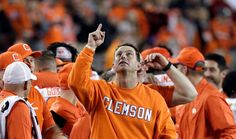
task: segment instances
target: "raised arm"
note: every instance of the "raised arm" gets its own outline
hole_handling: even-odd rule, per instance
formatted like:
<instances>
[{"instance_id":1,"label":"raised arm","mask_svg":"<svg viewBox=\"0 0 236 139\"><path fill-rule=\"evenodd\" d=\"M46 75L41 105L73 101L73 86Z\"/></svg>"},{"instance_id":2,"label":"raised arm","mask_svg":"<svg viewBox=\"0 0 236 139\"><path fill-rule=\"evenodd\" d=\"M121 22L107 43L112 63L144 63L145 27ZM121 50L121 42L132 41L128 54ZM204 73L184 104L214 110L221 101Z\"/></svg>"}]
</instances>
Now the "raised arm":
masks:
<instances>
[{"instance_id":1,"label":"raised arm","mask_svg":"<svg viewBox=\"0 0 236 139\"><path fill-rule=\"evenodd\" d=\"M162 70L164 69L171 80L173 81L175 88L172 100L172 105L170 106L175 106L177 105L186 103L191 101L197 96L197 92L195 88L188 78L172 65L165 57L158 53L153 53L155 54L150 54L145 60L145 61L148 66L158 70Z\"/></svg>"},{"instance_id":2,"label":"raised arm","mask_svg":"<svg viewBox=\"0 0 236 139\"><path fill-rule=\"evenodd\" d=\"M88 41L88 42L85 47L80 53L76 60L75 64L74 64L72 69L68 78L68 83L70 87L75 93L77 97L80 101L85 107L88 111L95 106L97 98L98 97L95 91L95 87L94 83L95 81L90 80L91 71L91 67L93 60L93 56L97 47L101 45L104 41L105 36L105 32L101 32L102 25L100 24L97 29L97 30L89 34Z\"/></svg>"}]
</instances>

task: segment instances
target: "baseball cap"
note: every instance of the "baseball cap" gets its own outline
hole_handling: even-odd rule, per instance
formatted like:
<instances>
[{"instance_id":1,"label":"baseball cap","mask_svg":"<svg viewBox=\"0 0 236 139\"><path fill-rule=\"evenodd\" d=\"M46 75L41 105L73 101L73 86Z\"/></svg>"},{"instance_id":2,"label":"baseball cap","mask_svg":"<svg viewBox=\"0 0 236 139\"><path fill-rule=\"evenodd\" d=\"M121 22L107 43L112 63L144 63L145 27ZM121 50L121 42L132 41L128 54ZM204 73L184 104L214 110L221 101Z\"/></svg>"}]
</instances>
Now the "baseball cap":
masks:
<instances>
[{"instance_id":1,"label":"baseball cap","mask_svg":"<svg viewBox=\"0 0 236 139\"><path fill-rule=\"evenodd\" d=\"M61 59L57 58L56 57L56 61L57 67L60 67L65 65L71 62L63 62Z\"/></svg>"},{"instance_id":2,"label":"baseball cap","mask_svg":"<svg viewBox=\"0 0 236 139\"><path fill-rule=\"evenodd\" d=\"M167 49L159 47L155 47L153 48L147 49L141 52L142 57L144 58L142 59L145 59L147 55L154 53L159 53L166 57L167 58L171 58L171 56Z\"/></svg>"},{"instance_id":3,"label":"baseball cap","mask_svg":"<svg viewBox=\"0 0 236 139\"><path fill-rule=\"evenodd\" d=\"M36 58L41 56L43 54L39 51L35 51L33 52L29 45L25 43L17 43L8 48L8 51L11 52L15 52L21 55L23 59L27 57L28 56L32 56Z\"/></svg>"},{"instance_id":4,"label":"baseball cap","mask_svg":"<svg viewBox=\"0 0 236 139\"><path fill-rule=\"evenodd\" d=\"M186 47L182 49L176 58L171 58L170 61L174 64L182 64L194 70L198 70L199 71L203 70L204 66L204 60L205 60L203 55L202 54L197 48L193 47Z\"/></svg>"},{"instance_id":5,"label":"baseball cap","mask_svg":"<svg viewBox=\"0 0 236 139\"><path fill-rule=\"evenodd\" d=\"M19 61L23 62L23 60L21 56L22 55L17 54L19 53L11 52L5 52L1 54L0 55L0 69L6 69L6 67L10 64L14 62Z\"/></svg>"},{"instance_id":6,"label":"baseball cap","mask_svg":"<svg viewBox=\"0 0 236 139\"><path fill-rule=\"evenodd\" d=\"M12 63L6 67L6 69L4 73L3 78L4 83L9 84L17 84L22 83L24 82L33 79L31 80L36 80L37 78L33 73L32 75L30 68L23 62L14 62Z\"/></svg>"},{"instance_id":7,"label":"baseball cap","mask_svg":"<svg viewBox=\"0 0 236 139\"><path fill-rule=\"evenodd\" d=\"M64 65L60 71L58 73L59 83L61 88L67 90L65 89L69 89L68 84L68 80L67 82L68 78L68 77L73 65L73 63L69 63L65 65Z\"/></svg>"}]
</instances>

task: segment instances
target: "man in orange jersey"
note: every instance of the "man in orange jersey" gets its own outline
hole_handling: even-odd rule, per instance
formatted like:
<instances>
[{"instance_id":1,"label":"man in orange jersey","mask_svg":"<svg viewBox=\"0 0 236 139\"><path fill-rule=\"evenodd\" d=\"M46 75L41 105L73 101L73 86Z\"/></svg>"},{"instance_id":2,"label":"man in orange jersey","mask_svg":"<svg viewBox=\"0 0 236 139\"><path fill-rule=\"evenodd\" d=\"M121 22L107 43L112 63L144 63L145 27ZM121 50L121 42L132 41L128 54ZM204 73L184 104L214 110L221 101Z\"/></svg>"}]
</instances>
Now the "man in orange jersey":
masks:
<instances>
[{"instance_id":1,"label":"man in orange jersey","mask_svg":"<svg viewBox=\"0 0 236 139\"><path fill-rule=\"evenodd\" d=\"M8 51L11 52L15 52L21 55L25 63L29 65L31 69L32 73L33 71L34 73L35 67L34 59L41 56L41 52L39 51L35 51L33 52L31 48L28 44L24 43L17 43L8 48Z\"/></svg>"},{"instance_id":2,"label":"man in orange jersey","mask_svg":"<svg viewBox=\"0 0 236 139\"><path fill-rule=\"evenodd\" d=\"M224 91L222 89L222 83L225 77L229 70L228 68L224 57L218 54L214 53L210 53L205 56L205 68L204 75L207 80L215 85L219 90L220 92Z\"/></svg>"},{"instance_id":3,"label":"man in orange jersey","mask_svg":"<svg viewBox=\"0 0 236 139\"><path fill-rule=\"evenodd\" d=\"M232 138L236 138L236 126L234 122L233 115L227 103L216 87L215 87L210 83L203 77L204 71L204 58L202 54L196 48L192 47L187 47L182 49L177 57L171 61L176 64L177 68L188 77L198 91L198 96L191 102L182 106L176 117L177 126L179 129L179 135L180 139L201 139Z\"/></svg>"},{"instance_id":4,"label":"man in orange jersey","mask_svg":"<svg viewBox=\"0 0 236 139\"><path fill-rule=\"evenodd\" d=\"M155 63L150 62L146 63L145 59L141 63L141 68L138 72L138 75L140 82L147 84L149 87L159 92L164 98L166 102L169 107L178 105L190 102L196 97L197 93L197 92L192 84L183 74L178 71L174 74L169 74L161 70L158 70L158 67L155 66ZM149 58L148 57L152 54L159 53L169 59L171 56L167 49L159 47L155 47L153 48L144 50L141 54L142 54L143 59ZM151 69L151 73L146 74L148 70L150 73L149 69ZM178 80L182 78L182 81ZM151 63L151 68L150 66Z\"/></svg>"},{"instance_id":5,"label":"man in orange jersey","mask_svg":"<svg viewBox=\"0 0 236 139\"><path fill-rule=\"evenodd\" d=\"M78 120L84 124L79 126L84 130L82 131L77 129L76 131L79 136L85 138L89 138L90 130L90 123L89 116L83 105L79 102L74 93L68 86L68 82L67 82L69 74L72 68L73 64L74 63L69 63L65 65L64 65L62 69L58 72L59 77L59 81L61 90L60 95L52 105L50 111L51 111L53 116L56 123L62 130L65 134L69 136L73 127L73 126ZM88 116L88 118L87 118L83 116ZM80 123L76 123L78 124L77 127ZM82 120L87 120L85 121Z\"/></svg>"},{"instance_id":6,"label":"man in orange jersey","mask_svg":"<svg viewBox=\"0 0 236 139\"><path fill-rule=\"evenodd\" d=\"M61 90L61 89L59 85L57 70L56 60L54 54L50 51L47 50L42 52L42 56L38 58L35 59L36 66L37 72L35 72L35 76L36 75L38 79L37 80L32 82L32 84L41 94L44 98L47 103L48 108L50 109L51 105L56 99L56 98L61 95L59 94Z\"/></svg>"},{"instance_id":7,"label":"man in orange jersey","mask_svg":"<svg viewBox=\"0 0 236 139\"><path fill-rule=\"evenodd\" d=\"M27 139L36 138L42 138L41 135L40 129L38 125L33 123L37 123L37 118L31 115L35 115L33 108L32 108L28 102L23 99L20 100L16 102L14 102L9 98L13 96L18 96L21 98L25 98L28 94L30 87L30 80L37 80L36 76L32 74L29 68L25 63L21 62L13 62L12 64L8 65L5 71L3 76L4 86L3 90L0 93L0 103L4 103L3 107L1 107L1 111L0 115L1 119L0 129L0 138L17 139L23 138ZM2 117L7 111L10 111L8 115L6 113L5 117L6 118ZM5 125L1 125L5 123L7 123ZM4 101L8 99L6 102ZM13 107L10 106L13 105Z\"/></svg>"},{"instance_id":8,"label":"man in orange jersey","mask_svg":"<svg viewBox=\"0 0 236 139\"><path fill-rule=\"evenodd\" d=\"M138 72L138 77L140 82L145 84L149 86L151 88L159 92L164 98L168 106L169 107L170 107L190 102L196 97L197 93L190 81L185 77L181 76L181 72L177 74L184 80L184 82L179 82L178 78L176 81L176 77L181 78L175 75L173 76L170 75L172 79L172 81L170 78L166 73L155 68L158 68L154 66L151 67L153 72L158 72L158 75L153 75L153 73L149 74L147 74L148 66L150 63L145 63L145 61L141 59L141 67L139 71ZM145 59L148 55L156 53L160 53L167 58L170 58L170 54L166 49L158 47L154 47L154 48L144 50L141 54L142 54L142 57L140 57ZM102 79L103 77L110 80L114 80L115 75L115 71L112 69L106 72L102 75Z\"/></svg>"},{"instance_id":9,"label":"man in orange jersey","mask_svg":"<svg viewBox=\"0 0 236 139\"><path fill-rule=\"evenodd\" d=\"M127 44L119 46L115 52L114 69L116 72L116 80L110 84L103 80L90 80L91 70L91 66L96 48L104 42L105 36L105 32L101 32L102 25L100 24L97 29L97 30L89 34L88 43L78 56L70 74L68 81L69 85L91 116L92 132L90 136L92 138L150 138L148 139L157 138L167 138L172 139L176 138L176 133L174 125L170 117L170 114L167 106L163 98L155 91L144 85L139 83L137 75L140 65L140 55L134 46ZM161 65L167 70L172 71L174 67L170 65L166 59L163 56L159 55Z\"/></svg>"},{"instance_id":10,"label":"man in orange jersey","mask_svg":"<svg viewBox=\"0 0 236 139\"><path fill-rule=\"evenodd\" d=\"M53 138L62 136L63 137L61 134L61 131L56 127L51 114L48 109L45 101L41 95L35 88L30 86L30 90L27 97L28 100L31 104L34 109L37 116L37 118L42 134L44 138ZM1 68L0 75L0 83L1 81L3 85L2 76L7 66L15 61L23 61L22 57L18 53L12 52L6 52L1 54L0 55L0 70Z\"/></svg>"}]
</instances>

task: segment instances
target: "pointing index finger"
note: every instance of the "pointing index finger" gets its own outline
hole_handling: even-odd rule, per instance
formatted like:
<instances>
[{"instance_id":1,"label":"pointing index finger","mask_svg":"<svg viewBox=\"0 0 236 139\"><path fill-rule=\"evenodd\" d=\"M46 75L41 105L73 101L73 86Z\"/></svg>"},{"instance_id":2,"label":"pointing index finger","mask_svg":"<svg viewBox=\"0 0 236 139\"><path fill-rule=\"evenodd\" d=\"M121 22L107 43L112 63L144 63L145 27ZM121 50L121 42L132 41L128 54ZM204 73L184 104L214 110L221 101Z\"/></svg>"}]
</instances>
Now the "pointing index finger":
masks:
<instances>
[{"instance_id":1,"label":"pointing index finger","mask_svg":"<svg viewBox=\"0 0 236 139\"><path fill-rule=\"evenodd\" d=\"M96 31L101 31L102 25L103 24L99 24L98 29L97 27Z\"/></svg>"}]
</instances>

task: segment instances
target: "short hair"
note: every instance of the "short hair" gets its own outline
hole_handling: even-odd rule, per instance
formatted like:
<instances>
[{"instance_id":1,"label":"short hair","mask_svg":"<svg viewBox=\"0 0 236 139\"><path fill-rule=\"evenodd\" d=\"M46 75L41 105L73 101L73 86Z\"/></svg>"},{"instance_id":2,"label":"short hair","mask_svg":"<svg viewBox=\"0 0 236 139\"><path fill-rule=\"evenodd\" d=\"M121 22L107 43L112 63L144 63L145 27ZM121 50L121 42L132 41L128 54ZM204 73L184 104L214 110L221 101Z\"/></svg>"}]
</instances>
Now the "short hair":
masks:
<instances>
[{"instance_id":1,"label":"short hair","mask_svg":"<svg viewBox=\"0 0 236 139\"><path fill-rule=\"evenodd\" d=\"M115 49L115 53L120 47L127 46L133 48L135 51L137 60L140 62L141 62L141 59L140 52L137 48L137 46L136 48L133 44L129 43L123 43L125 44L117 45L119 46Z\"/></svg>"},{"instance_id":2,"label":"short hair","mask_svg":"<svg viewBox=\"0 0 236 139\"><path fill-rule=\"evenodd\" d=\"M205 60L211 60L216 62L217 63L220 70L221 71L222 71L228 68L226 62L225 58L221 55L214 53L210 53L205 56Z\"/></svg>"},{"instance_id":3,"label":"short hair","mask_svg":"<svg viewBox=\"0 0 236 139\"><path fill-rule=\"evenodd\" d=\"M225 77L223 81L222 86L224 92L224 94L225 92L228 97L232 97L236 92L236 87L235 83L236 75L236 71L232 71L228 73Z\"/></svg>"},{"instance_id":4,"label":"short hair","mask_svg":"<svg viewBox=\"0 0 236 139\"><path fill-rule=\"evenodd\" d=\"M47 70L52 68L55 67L56 64L55 55L52 51L48 50L44 50L46 51L42 51L42 56L39 56L41 57L35 59L35 62L40 69Z\"/></svg>"},{"instance_id":5,"label":"short hair","mask_svg":"<svg viewBox=\"0 0 236 139\"><path fill-rule=\"evenodd\" d=\"M72 62L75 62L76 58L78 54L78 50L70 44L69 44L62 42L53 42L55 43L51 43L47 48L47 50L48 50L52 51L56 56L56 51L58 47L64 47L71 52L72 56Z\"/></svg>"}]
</instances>

